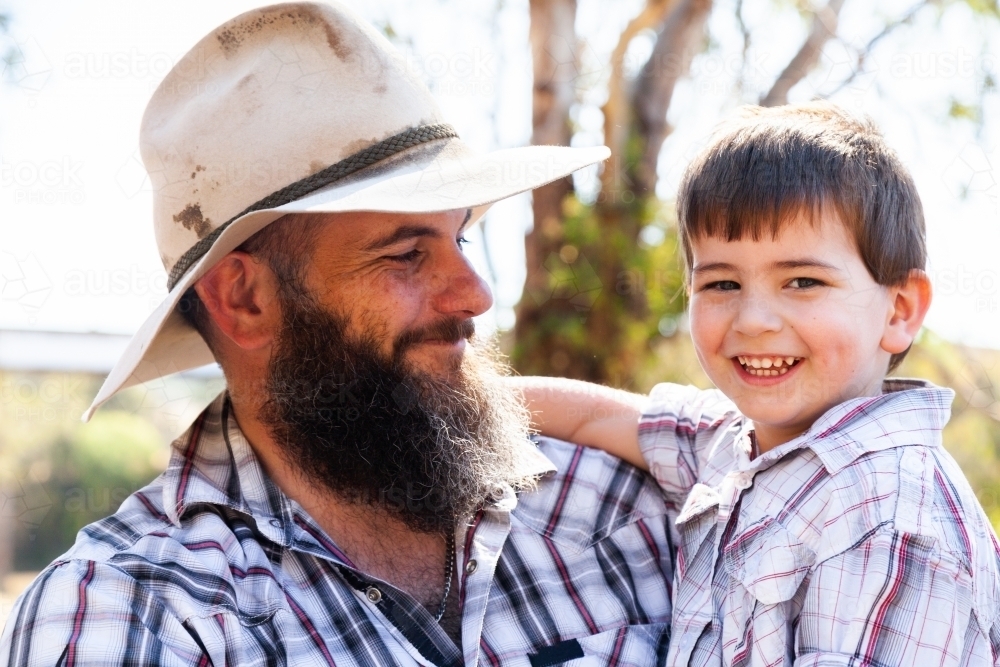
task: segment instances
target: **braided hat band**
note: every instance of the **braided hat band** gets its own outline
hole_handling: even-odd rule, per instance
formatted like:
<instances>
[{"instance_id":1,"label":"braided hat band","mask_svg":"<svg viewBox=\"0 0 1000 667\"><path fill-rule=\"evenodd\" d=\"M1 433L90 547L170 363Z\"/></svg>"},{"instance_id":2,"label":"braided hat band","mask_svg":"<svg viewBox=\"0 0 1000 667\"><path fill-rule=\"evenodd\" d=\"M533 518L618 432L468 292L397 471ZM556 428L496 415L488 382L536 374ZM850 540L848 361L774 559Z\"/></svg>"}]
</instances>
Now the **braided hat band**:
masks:
<instances>
[{"instance_id":1,"label":"braided hat band","mask_svg":"<svg viewBox=\"0 0 1000 667\"><path fill-rule=\"evenodd\" d=\"M168 279L168 289L172 290L184 275L200 258L204 256L223 232L236 220L253 211L275 208L299 199L325 186L405 150L431 141L447 138L457 138L458 134L452 126L447 124L434 124L410 128L359 151L336 163L274 192L251 205L201 239L183 254L171 270Z\"/></svg>"}]
</instances>

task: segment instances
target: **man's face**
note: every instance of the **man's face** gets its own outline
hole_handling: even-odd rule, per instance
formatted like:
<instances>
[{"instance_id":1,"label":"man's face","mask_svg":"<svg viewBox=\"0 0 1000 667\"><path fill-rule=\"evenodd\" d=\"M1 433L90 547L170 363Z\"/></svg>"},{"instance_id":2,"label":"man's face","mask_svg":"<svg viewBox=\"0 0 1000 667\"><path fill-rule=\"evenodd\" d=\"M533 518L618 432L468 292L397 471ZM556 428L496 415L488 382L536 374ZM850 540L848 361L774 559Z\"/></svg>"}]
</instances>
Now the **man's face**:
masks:
<instances>
[{"instance_id":1,"label":"man's face","mask_svg":"<svg viewBox=\"0 0 1000 667\"><path fill-rule=\"evenodd\" d=\"M386 359L401 353L410 368L444 378L457 369L472 331L471 318L484 313L492 304L492 296L487 285L475 272L462 250L468 217L465 209L450 212L425 214L394 214L365 212L336 215L322 225L317 234L305 285L320 305L348 316L349 335L370 337L378 346Z\"/></svg>"},{"instance_id":2,"label":"man's face","mask_svg":"<svg viewBox=\"0 0 1000 667\"><path fill-rule=\"evenodd\" d=\"M319 486L346 500L393 515L420 532L446 532L470 516L497 488L508 484L518 489L529 483L521 464L529 417L515 394L499 380L505 369L488 348L473 343L472 317L490 306L490 294L460 251L465 212L425 216L385 216L370 214L322 223L311 253L313 259L302 281L285 282L279 289L281 320L268 360L266 400L259 414L289 462Z\"/></svg>"},{"instance_id":3,"label":"man's face","mask_svg":"<svg viewBox=\"0 0 1000 667\"><path fill-rule=\"evenodd\" d=\"M845 226L834 212L824 211L816 226L803 216L789 222L775 239L767 235L759 241L704 238L694 241L690 305L691 331L698 357L709 378L754 422L760 442L770 448L807 430L818 417L835 405L851 398L878 394L891 354L880 346L893 310L888 290L874 282Z\"/></svg>"}]
</instances>

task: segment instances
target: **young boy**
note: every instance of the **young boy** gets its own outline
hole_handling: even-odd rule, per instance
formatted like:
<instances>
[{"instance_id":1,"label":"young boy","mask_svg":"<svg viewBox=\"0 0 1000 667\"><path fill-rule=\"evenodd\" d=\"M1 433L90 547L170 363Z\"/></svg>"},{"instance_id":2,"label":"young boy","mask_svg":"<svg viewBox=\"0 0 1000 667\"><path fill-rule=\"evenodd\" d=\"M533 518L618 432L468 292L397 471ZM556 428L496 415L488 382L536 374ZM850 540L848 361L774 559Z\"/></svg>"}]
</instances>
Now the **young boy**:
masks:
<instances>
[{"instance_id":1,"label":"young boy","mask_svg":"<svg viewBox=\"0 0 1000 667\"><path fill-rule=\"evenodd\" d=\"M911 178L870 122L857 119L826 103L751 110L725 125L689 167L679 191L678 210L689 283L691 333L699 360L717 391L661 383L645 398L569 380L526 378L519 380L542 433L604 449L652 472L677 510L678 556L668 665L1000 665L1000 552L995 535L961 471L940 443L954 392L920 381L885 378L907 353L930 305L931 289L925 272L924 214Z\"/></svg>"}]
</instances>

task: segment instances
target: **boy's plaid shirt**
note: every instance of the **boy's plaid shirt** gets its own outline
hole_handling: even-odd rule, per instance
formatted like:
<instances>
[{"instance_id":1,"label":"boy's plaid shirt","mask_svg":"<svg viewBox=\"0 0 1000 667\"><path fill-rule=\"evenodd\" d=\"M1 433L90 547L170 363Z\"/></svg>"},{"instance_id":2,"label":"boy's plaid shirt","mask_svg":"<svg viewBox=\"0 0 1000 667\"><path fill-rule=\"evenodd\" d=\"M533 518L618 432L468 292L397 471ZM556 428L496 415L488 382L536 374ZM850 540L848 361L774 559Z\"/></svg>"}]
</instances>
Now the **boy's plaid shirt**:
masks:
<instances>
[{"instance_id":1,"label":"boy's plaid shirt","mask_svg":"<svg viewBox=\"0 0 1000 667\"><path fill-rule=\"evenodd\" d=\"M117 514L82 530L73 549L40 574L14 607L0 643L0 665L334 665L343 666L434 665L553 665L584 655L595 665L662 665L669 636L671 549L665 505L653 479L600 452L547 440L532 454L532 471L544 475L536 490L515 495L511 488L500 489L457 544L464 651L459 650L426 610L403 593L356 570L317 524L266 477L221 398L178 440L167 472L127 499Z\"/></svg>"},{"instance_id":2,"label":"boy's plaid shirt","mask_svg":"<svg viewBox=\"0 0 1000 667\"><path fill-rule=\"evenodd\" d=\"M804 435L750 461L749 421L719 392L665 384L654 387L638 428L643 454L670 502L682 508L676 524L680 539L676 573L673 624L667 665L787 666L995 665L1000 652L1000 551L995 534L960 469L941 445L941 431L948 419L953 392L918 381L887 380L882 396L850 400L828 411Z\"/></svg>"}]
</instances>

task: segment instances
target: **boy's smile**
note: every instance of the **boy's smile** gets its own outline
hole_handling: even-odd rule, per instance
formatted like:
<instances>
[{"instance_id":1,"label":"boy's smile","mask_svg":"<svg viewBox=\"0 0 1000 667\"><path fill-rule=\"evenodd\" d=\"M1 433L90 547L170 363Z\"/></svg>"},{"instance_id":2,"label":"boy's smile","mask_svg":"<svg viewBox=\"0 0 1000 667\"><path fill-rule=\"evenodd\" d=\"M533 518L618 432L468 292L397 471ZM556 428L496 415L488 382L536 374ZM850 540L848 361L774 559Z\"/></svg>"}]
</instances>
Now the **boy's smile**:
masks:
<instances>
[{"instance_id":1,"label":"boy's smile","mask_svg":"<svg viewBox=\"0 0 1000 667\"><path fill-rule=\"evenodd\" d=\"M851 398L879 394L891 355L906 350L913 336L899 335L913 309L905 294L907 287L888 287L877 284L865 266L851 234L834 210L827 207L818 213L814 224L803 214L785 224L775 239L766 232L759 242L749 237L734 241L711 237L693 239L690 311L692 336L699 360L709 377L754 423L759 449L764 452L805 432L817 418L833 406Z\"/></svg>"}]
</instances>

